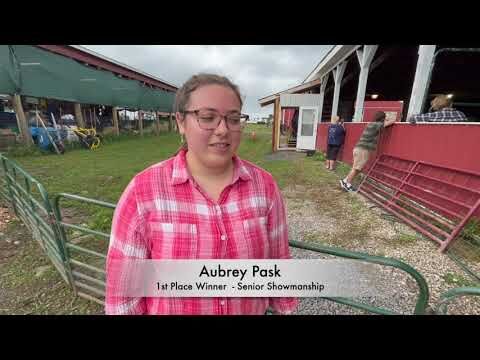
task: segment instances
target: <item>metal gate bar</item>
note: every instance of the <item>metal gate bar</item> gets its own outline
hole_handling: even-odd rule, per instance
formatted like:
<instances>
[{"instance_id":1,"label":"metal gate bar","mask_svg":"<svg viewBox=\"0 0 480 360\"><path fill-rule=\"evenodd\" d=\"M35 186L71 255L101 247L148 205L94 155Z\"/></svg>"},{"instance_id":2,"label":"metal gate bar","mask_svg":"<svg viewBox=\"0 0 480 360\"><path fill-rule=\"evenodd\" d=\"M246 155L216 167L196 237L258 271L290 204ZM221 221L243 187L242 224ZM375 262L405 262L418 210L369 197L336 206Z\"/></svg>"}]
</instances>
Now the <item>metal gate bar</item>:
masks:
<instances>
[{"instance_id":1,"label":"metal gate bar","mask_svg":"<svg viewBox=\"0 0 480 360\"><path fill-rule=\"evenodd\" d=\"M469 220L480 208L480 187L470 188L461 184L456 183L441 177L448 175L461 175L465 182L469 181L480 185L480 174L437 165L425 162L408 160L386 154L380 154L366 174L359 187L359 192L366 197L396 216L416 230L439 244L441 253L445 251L455 239ZM431 174L433 170L439 178ZM398 164L407 166L401 169ZM429 174L422 173L423 170Z\"/></svg>"},{"instance_id":2,"label":"metal gate bar","mask_svg":"<svg viewBox=\"0 0 480 360\"><path fill-rule=\"evenodd\" d=\"M22 221L32 233L32 237L38 242L62 277L67 283L71 283L70 272L66 263L65 250L59 237L55 218L48 194L41 183L24 170L14 161L7 158L2 154L0 154L0 159L2 166L2 183L6 186L3 190L3 195L8 194L7 198L15 213Z\"/></svg>"},{"instance_id":3,"label":"metal gate bar","mask_svg":"<svg viewBox=\"0 0 480 360\"><path fill-rule=\"evenodd\" d=\"M105 276L106 274L104 269L81 261L72 254L72 250L82 254L86 254L102 261L106 260L106 255L94 250L72 243L65 229L70 229L78 231L83 234L100 236L108 241L110 237L110 234L90 229L86 227L64 222L62 218L60 203L60 199L67 199L113 209L117 206L114 204L65 193L61 193L54 197L53 206L54 211L60 231L59 232L66 249L69 263L72 268L73 287L76 294L81 297L99 304L104 305L105 289L106 285ZM90 271L101 277L96 278L85 271Z\"/></svg>"},{"instance_id":4,"label":"metal gate bar","mask_svg":"<svg viewBox=\"0 0 480 360\"><path fill-rule=\"evenodd\" d=\"M40 242L50 259L67 283L72 286L74 294L104 306L105 286L105 269L86 263L72 257L72 250L93 256L98 259L105 260L106 255L71 242L65 230L70 229L79 231L86 234L100 236L109 240L109 234L73 224L66 223L62 219L60 205L60 198L66 198L113 209L117 205L75 195L62 193L57 195L51 206L48 194L42 185L12 161L0 155L4 171L2 181L5 186L1 195L10 201L16 213L24 223L30 227L35 239ZM394 267L404 271L413 276L419 286L419 293L413 314L424 314L428 301L428 287L423 277L414 269L408 265L398 260L375 256L295 241L289 241L291 246L345 258L357 259L382 265ZM325 298L332 301L374 313L387 315L396 313L390 310L358 302L345 298ZM31 189L32 184L37 186L43 204L33 197ZM17 177L17 171L26 178L25 183L26 189L19 185ZM102 276L102 278L95 278L81 269L92 271Z\"/></svg>"}]
</instances>

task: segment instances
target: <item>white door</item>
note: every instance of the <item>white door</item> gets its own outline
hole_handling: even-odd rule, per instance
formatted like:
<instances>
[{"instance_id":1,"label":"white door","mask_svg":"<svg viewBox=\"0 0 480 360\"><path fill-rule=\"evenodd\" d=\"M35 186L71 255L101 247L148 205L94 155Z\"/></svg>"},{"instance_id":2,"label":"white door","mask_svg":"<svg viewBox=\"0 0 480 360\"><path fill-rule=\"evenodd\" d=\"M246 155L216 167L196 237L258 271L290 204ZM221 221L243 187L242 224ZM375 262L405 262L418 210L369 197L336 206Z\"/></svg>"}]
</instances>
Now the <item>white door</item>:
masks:
<instances>
[{"instance_id":1,"label":"white door","mask_svg":"<svg viewBox=\"0 0 480 360\"><path fill-rule=\"evenodd\" d=\"M297 141L296 148L300 150L315 150L316 140L317 135L318 113L318 107L305 106L299 108L299 114L297 134Z\"/></svg>"}]
</instances>

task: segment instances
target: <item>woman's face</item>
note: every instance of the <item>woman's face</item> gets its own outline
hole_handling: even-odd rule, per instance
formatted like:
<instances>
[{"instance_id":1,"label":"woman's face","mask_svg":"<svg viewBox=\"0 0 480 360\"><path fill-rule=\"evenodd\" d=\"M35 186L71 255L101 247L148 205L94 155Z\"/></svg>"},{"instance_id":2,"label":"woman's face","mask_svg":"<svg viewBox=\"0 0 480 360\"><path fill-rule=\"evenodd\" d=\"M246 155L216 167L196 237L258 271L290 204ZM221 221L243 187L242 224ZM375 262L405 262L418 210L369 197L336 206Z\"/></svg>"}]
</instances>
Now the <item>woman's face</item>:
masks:
<instances>
[{"instance_id":1,"label":"woman's face","mask_svg":"<svg viewBox=\"0 0 480 360\"><path fill-rule=\"evenodd\" d=\"M184 114L177 113L176 116L180 134L184 135L188 144L188 151L191 152L195 160L200 162L202 166L210 168L219 168L226 167L232 162L232 157L236 152L240 143L241 137L241 132L228 130L224 118L214 130L205 130L200 127L195 114ZM228 87L220 85L206 85L198 88L190 94L190 99L185 109L187 111L192 111L200 109L208 109L215 110L224 116L233 113L240 113L241 109L241 104L235 92Z\"/></svg>"}]
</instances>

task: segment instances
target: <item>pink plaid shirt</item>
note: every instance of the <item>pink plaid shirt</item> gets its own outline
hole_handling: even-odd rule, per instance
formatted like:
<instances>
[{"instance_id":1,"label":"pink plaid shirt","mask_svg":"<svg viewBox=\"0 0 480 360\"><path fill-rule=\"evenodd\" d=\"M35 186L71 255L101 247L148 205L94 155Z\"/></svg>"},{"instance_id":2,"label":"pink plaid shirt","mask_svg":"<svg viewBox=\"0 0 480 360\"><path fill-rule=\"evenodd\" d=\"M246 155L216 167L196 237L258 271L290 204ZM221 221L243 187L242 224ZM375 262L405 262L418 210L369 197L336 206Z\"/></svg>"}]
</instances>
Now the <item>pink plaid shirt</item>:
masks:
<instances>
[{"instance_id":1,"label":"pink plaid shirt","mask_svg":"<svg viewBox=\"0 0 480 360\"><path fill-rule=\"evenodd\" d=\"M271 175L262 169L235 156L233 182L223 190L217 205L204 193L188 172L185 157L186 151L182 150L174 157L149 167L134 177L120 198L114 215L107 259L107 283L110 276L113 283L117 273L110 271L112 259L289 259L288 232L283 198L276 183ZM264 314L269 307L281 313L291 313L299 302L294 298L175 298L171 297L121 298L111 296L107 287L105 310L107 314L180 314L189 315L212 314Z\"/></svg>"}]
</instances>

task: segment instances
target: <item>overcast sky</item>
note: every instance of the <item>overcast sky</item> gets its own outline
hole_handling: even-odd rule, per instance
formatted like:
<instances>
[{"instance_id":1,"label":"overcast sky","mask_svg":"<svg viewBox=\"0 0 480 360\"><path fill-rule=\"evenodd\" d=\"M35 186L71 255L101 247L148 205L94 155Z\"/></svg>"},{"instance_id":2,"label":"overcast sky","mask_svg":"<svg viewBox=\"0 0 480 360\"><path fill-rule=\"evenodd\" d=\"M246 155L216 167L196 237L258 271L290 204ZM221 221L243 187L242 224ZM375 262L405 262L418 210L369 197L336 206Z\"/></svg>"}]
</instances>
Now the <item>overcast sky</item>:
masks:
<instances>
[{"instance_id":1,"label":"overcast sky","mask_svg":"<svg viewBox=\"0 0 480 360\"><path fill-rule=\"evenodd\" d=\"M228 76L235 83L239 86L242 93L245 97L243 112L250 114L260 113L265 116L273 112L273 105L262 108L258 105L258 99L300 84L313 69L331 47L331 45L270 45L266 46L256 45L236 45L232 46L220 45L203 45L177 46L155 45L83 45L88 48L103 55L158 77L177 86L181 86L191 75L200 72L212 72Z\"/></svg>"}]
</instances>

